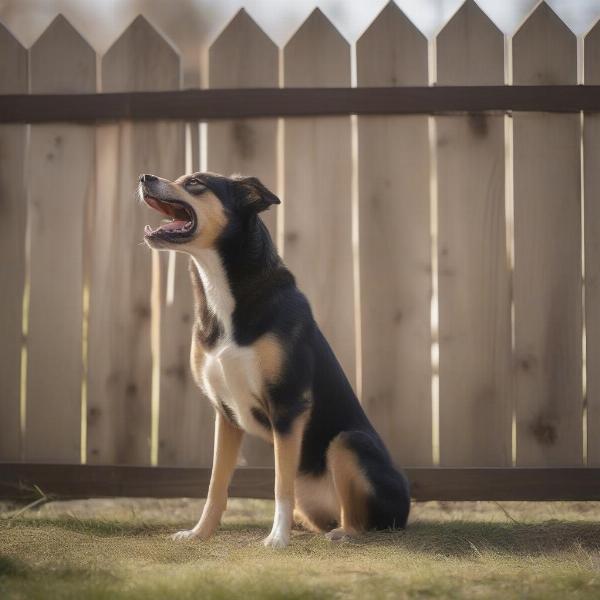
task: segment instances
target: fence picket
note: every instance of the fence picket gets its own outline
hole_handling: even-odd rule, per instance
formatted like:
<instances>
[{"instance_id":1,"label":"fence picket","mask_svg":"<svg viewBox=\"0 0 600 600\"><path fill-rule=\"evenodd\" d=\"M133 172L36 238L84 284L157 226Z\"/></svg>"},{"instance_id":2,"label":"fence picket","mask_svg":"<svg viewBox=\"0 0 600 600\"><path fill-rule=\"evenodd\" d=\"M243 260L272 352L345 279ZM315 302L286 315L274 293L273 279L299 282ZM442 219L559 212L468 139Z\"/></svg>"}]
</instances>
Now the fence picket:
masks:
<instances>
[{"instance_id":1,"label":"fence picket","mask_svg":"<svg viewBox=\"0 0 600 600\"><path fill-rule=\"evenodd\" d=\"M142 242L144 224L156 218L137 203L134 194L140 172L154 173L170 179L182 174L184 163L183 124L163 122L125 122L99 127L99 153L98 194L94 223L94 247L90 292L88 405L88 461L95 463L112 463L148 464L150 460L152 373L151 342L151 320L158 318L157 305L151 306L151 282L158 274L158 260L152 273L152 254ZM104 92L164 90L179 88L180 83L180 66L178 54L141 15L127 29L102 58L102 88Z\"/></svg>"},{"instance_id":2,"label":"fence picket","mask_svg":"<svg viewBox=\"0 0 600 600\"><path fill-rule=\"evenodd\" d=\"M582 311L580 180L580 123L578 114L514 113L514 178L515 272L514 276L517 445L517 465L522 466L578 465L582 463ZM576 38L546 3L541 3L513 37L513 82L522 85L551 84L575 84L577 80Z\"/></svg>"},{"instance_id":3,"label":"fence picket","mask_svg":"<svg viewBox=\"0 0 600 600\"><path fill-rule=\"evenodd\" d=\"M24 452L26 459L65 462L78 462L81 455L81 395L83 371L82 348L84 248L86 228L86 215L94 196L95 131L93 127L70 124L32 125L29 149L29 170L36 175L29 178L30 289L27 380L27 410ZM91 93L96 91L96 53L63 16L59 14L30 49L30 92L35 93Z\"/></svg>"},{"instance_id":4,"label":"fence picket","mask_svg":"<svg viewBox=\"0 0 600 600\"><path fill-rule=\"evenodd\" d=\"M244 9L240 9L209 49L209 88L245 88L278 87L278 48ZM238 119L210 122L207 127L208 143L207 165L209 169L226 175L240 173L259 177L265 185L275 192L277 188L277 119ZM276 222L277 208L273 207L261 216L276 241Z\"/></svg>"},{"instance_id":5,"label":"fence picket","mask_svg":"<svg viewBox=\"0 0 600 600\"><path fill-rule=\"evenodd\" d=\"M190 367L190 349L194 311L187 256L178 253L171 258L163 253L162 257L161 314L161 363L158 464L163 465L183 465L210 466L212 461L214 409L193 380ZM173 298L169 297L169 277L173 282ZM169 273L169 268L175 268L174 274Z\"/></svg>"},{"instance_id":6,"label":"fence picket","mask_svg":"<svg viewBox=\"0 0 600 600\"><path fill-rule=\"evenodd\" d=\"M20 379L22 336L22 305L26 273L25 250L27 206L25 184L26 125L0 125L0 210L2 214L0 221L0 255L4 257L0 265L0 327L2 342L0 349L0 460L17 460L21 457L20 406ZM0 22L0 94L18 93L23 94L28 92L28 76L27 51Z\"/></svg>"},{"instance_id":7,"label":"fence picket","mask_svg":"<svg viewBox=\"0 0 600 600\"><path fill-rule=\"evenodd\" d=\"M600 177L600 113L585 113L584 118L583 140L584 144L584 196L585 212L584 216L585 232L585 284L587 403L588 410L587 419L588 465L600 466L600 372L598 368L600 364ZM584 42L584 81L586 85L600 85L600 23L599 21L587 35Z\"/></svg>"},{"instance_id":8,"label":"fence picket","mask_svg":"<svg viewBox=\"0 0 600 600\"><path fill-rule=\"evenodd\" d=\"M209 48L209 84L211 88L278 87L279 52L277 47L248 14L245 10L241 9ZM276 193L278 189L277 172L277 119L239 119L208 123L207 164L209 170L225 174L240 173L259 177L265 185ZM267 443L257 438L246 438L242 450L243 463L252 466L265 466L273 464L273 450ZM276 207L261 215L276 242Z\"/></svg>"},{"instance_id":9,"label":"fence picket","mask_svg":"<svg viewBox=\"0 0 600 600\"><path fill-rule=\"evenodd\" d=\"M286 262L296 276L299 285L310 301L316 319L331 345L352 385L356 385L355 348L355 312L353 290L353 264L351 198L351 125L349 117L323 117L319 118L289 118L284 121L284 250ZM350 46L319 9L315 9L284 48L284 81L286 87L350 87Z\"/></svg>"},{"instance_id":10,"label":"fence picket","mask_svg":"<svg viewBox=\"0 0 600 600\"><path fill-rule=\"evenodd\" d=\"M499 115L455 115L436 117L437 140L439 329L440 463L444 466L507 466L511 464L512 380L510 282L505 223L505 161L504 117ZM473 0L466 1L437 37L437 84L442 85L502 85L504 81L504 36Z\"/></svg>"},{"instance_id":11,"label":"fence picket","mask_svg":"<svg viewBox=\"0 0 600 600\"><path fill-rule=\"evenodd\" d=\"M430 173L427 116L358 116L359 226L362 350L362 400L366 410L394 457L401 464L428 466L432 460L431 415L431 335L430 331L431 257L429 179ZM428 85L428 41L391 1L382 11L357 42L357 86Z\"/></svg>"}]
</instances>

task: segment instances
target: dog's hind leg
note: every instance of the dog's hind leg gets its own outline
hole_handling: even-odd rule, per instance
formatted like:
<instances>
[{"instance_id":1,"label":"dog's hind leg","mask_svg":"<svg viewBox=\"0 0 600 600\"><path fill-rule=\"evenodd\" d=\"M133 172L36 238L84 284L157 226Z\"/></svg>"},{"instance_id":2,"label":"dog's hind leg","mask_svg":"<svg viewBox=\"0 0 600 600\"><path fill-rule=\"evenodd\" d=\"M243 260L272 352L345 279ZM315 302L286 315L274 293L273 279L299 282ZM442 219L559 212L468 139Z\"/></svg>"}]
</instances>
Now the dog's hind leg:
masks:
<instances>
[{"instance_id":1,"label":"dog's hind leg","mask_svg":"<svg viewBox=\"0 0 600 600\"><path fill-rule=\"evenodd\" d=\"M332 478L340 507L340 526L326 534L327 538L333 541L355 536L369 528L369 498L373 496L373 489L360 464L355 450L352 446L353 436L362 436L362 432L343 432L334 438L330 444L327 453L327 462Z\"/></svg>"},{"instance_id":2,"label":"dog's hind leg","mask_svg":"<svg viewBox=\"0 0 600 600\"><path fill-rule=\"evenodd\" d=\"M402 474L395 469L383 445L376 435L363 431L347 431L339 434L331 442L327 452L328 469L330 470L340 505L340 527L330 532L326 536L333 541L356 535L369 529L387 529L404 528L410 507L410 499L408 483Z\"/></svg>"}]
</instances>

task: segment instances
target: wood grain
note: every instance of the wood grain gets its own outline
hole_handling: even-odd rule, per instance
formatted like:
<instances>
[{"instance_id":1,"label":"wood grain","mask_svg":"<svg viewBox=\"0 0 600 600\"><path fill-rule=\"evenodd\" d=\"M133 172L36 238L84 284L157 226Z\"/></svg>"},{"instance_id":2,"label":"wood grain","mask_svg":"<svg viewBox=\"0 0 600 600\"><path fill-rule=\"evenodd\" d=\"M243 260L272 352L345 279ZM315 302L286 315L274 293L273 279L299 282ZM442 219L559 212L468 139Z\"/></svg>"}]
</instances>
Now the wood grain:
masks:
<instances>
[{"instance_id":1,"label":"wood grain","mask_svg":"<svg viewBox=\"0 0 600 600\"><path fill-rule=\"evenodd\" d=\"M98 134L98 157L97 200L94 217L93 257L90 290L88 404L88 462L146 464L150 462L152 377L151 320L159 318L157 305L152 306L150 293L152 281L151 252L143 243L143 224L159 220L137 202L135 191L140 173L152 173L171 179L181 175L184 163L183 124L162 122L142 123L124 122L100 127ZM155 90L176 89L180 86L180 63L178 54L143 17L138 17L102 57L102 86L105 91Z\"/></svg>"},{"instance_id":2,"label":"wood grain","mask_svg":"<svg viewBox=\"0 0 600 600\"><path fill-rule=\"evenodd\" d=\"M513 393L511 343L511 296L505 221L505 146L503 116L472 115L436 117L437 139L439 330L440 464L444 466L506 466L512 464L511 431ZM468 0L452 18L437 37L437 83L441 85L498 85L504 82L504 36L472 0Z\"/></svg>"},{"instance_id":3,"label":"wood grain","mask_svg":"<svg viewBox=\"0 0 600 600\"><path fill-rule=\"evenodd\" d=\"M431 299L431 251L429 186L430 168L427 116L360 116L358 121L359 229L362 348L362 401L367 413L398 464L428 465L432 462L431 357L430 305ZM389 3L357 42L357 86L426 85L428 80L427 41L395 4Z\"/></svg>"},{"instance_id":4,"label":"wood grain","mask_svg":"<svg viewBox=\"0 0 600 600\"><path fill-rule=\"evenodd\" d=\"M349 117L329 117L317 119L286 119L284 123L284 254L286 262L296 277L300 288L309 297L316 320L331 345L352 385L356 385L355 342L355 306L353 293L353 264L351 198L351 126ZM286 87L350 86L350 46L319 9L315 9L284 48L284 82Z\"/></svg>"},{"instance_id":5,"label":"wood grain","mask_svg":"<svg viewBox=\"0 0 600 600\"><path fill-rule=\"evenodd\" d=\"M28 172L35 175L29 178L30 298L29 320L26 424L24 454L28 460L71 462L80 460L82 365L82 349L84 246L86 231L86 216L94 197L95 130L91 127L71 124L49 124L31 126ZM64 17L58 15L30 50L30 89L32 93L90 93L96 90L96 56L94 51Z\"/></svg>"},{"instance_id":6,"label":"wood grain","mask_svg":"<svg viewBox=\"0 0 600 600\"><path fill-rule=\"evenodd\" d=\"M579 115L514 114L514 179L515 269L514 280L516 377L517 465L577 465L582 463L582 292L581 261L580 152ZM576 84L576 38L546 4L541 3L513 38L513 76L515 84Z\"/></svg>"},{"instance_id":7,"label":"wood grain","mask_svg":"<svg viewBox=\"0 0 600 600\"><path fill-rule=\"evenodd\" d=\"M279 51L276 45L259 27L243 8L236 15L209 48L209 87L223 89L250 88L278 88ZM207 164L209 169L227 175L234 173L256 176L274 193L278 193L277 168L277 119L236 119L209 123L207 128L208 142ZM273 207L261 216L272 236L276 240L277 207Z\"/></svg>"},{"instance_id":8,"label":"wood grain","mask_svg":"<svg viewBox=\"0 0 600 600\"><path fill-rule=\"evenodd\" d=\"M14 125L0 125L0 255L4 258L0 263L0 330L2 334L0 338L0 460L17 460L21 457L22 447L20 417L20 381L22 338L22 309L26 267L25 249L27 205L25 183L26 126ZM26 93L28 86L28 70L27 51L4 26L0 23L0 93Z\"/></svg>"},{"instance_id":9,"label":"wood grain","mask_svg":"<svg viewBox=\"0 0 600 600\"><path fill-rule=\"evenodd\" d=\"M279 72L279 50L270 38L262 31L245 10L241 9L209 48L209 84L211 88L248 88L277 87ZM273 119L222 121L208 124L207 163L209 170L229 175L235 173L256 176L274 193L278 194L277 167L277 120ZM241 451L242 462L250 466L268 466L273 464L273 448L263 440L246 436ZM277 208L272 208L260 216L268 227L274 242L277 238L276 224Z\"/></svg>"},{"instance_id":10,"label":"wood grain","mask_svg":"<svg viewBox=\"0 0 600 600\"><path fill-rule=\"evenodd\" d=\"M585 290L587 390L587 465L600 466L600 371L598 367L600 363L600 168L600 114L585 113L584 118L583 138L584 174L584 186ZM584 39L584 81L586 85L600 83L600 24L597 23Z\"/></svg>"}]
</instances>

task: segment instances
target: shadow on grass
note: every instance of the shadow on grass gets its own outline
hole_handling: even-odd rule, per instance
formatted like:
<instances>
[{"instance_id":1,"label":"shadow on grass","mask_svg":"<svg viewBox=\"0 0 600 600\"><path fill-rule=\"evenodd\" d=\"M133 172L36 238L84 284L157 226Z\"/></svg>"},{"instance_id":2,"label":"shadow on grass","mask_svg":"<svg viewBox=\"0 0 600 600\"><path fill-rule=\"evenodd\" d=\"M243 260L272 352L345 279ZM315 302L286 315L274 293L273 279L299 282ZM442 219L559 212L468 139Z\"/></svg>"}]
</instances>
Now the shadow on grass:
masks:
<instances>
[{"instance_id":1,"label":"shadow on grass","mask_svg":"<svg viewBox=\"0 0 600 600\"><path fill-rule=\"evenodd\" d=\"M485 552L496 552L517 555L534 555L549 554L572 549L576 546L588 551L600 551L600 523L580 521L575 522L559 521L549 521L537 523L504 523L461 521L449 522L418 521L413 523L403 532L374 532L352 542L361 545L376 545L382 547L401 547L411 551L436 555L460 557Z\"/></svg>"}]
</instances>

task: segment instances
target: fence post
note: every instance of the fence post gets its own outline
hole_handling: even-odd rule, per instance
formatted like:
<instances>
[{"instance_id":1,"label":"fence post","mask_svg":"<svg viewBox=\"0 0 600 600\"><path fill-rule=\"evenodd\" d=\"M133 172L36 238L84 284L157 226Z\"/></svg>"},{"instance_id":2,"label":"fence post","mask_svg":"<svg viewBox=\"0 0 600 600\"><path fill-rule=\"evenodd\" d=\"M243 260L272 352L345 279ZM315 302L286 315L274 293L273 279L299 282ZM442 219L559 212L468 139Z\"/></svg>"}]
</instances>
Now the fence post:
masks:
<instances>
[{"instance_id":1,"label":"fence post","mask_svg":"<svg viewBox=\"0 0 600 600\"><path fill-rule=\"evenodd\" d=\"M511 342L510 282L505 221L505 141L503 115L436 116L438 212L440 463L445 466L511 466L511 429L513 400ZM504 36L473 0L467 0L437 36L437 84L442 85L502 85L504 81Z\"/></svg>"},{"instance_id":2,"label":"fence post","mask_svg":"<svg viewBox=\"0 0 600 600\"><path fill-rule=\"evenodd\" d=\"M430 465L432 460L431 349L430 305L431 299L430 166L427 116L358 116L358 158L359 204L358 217L360 261L362 381L362 402L368 414L396 460L403 465ZM390 1L357 42L357 86L428 85L428 42L394 3Z\"/></svg>"},{"instance_id":3,"label":"fence post","mask_svg":"<svg viewBox=\"0 0 600 600\"><path fill-rule=\"evenodd\" d=\"M584 151L585 259L585 301L586 323L587 405L588 409L587 418L588 465L600 466L600 371L599 367L600 363L600 167L600 113L585 113L584 118L584 128L583 133ZM584 81L586 85L600 85L600 22L598 22L587 35L584 42Z\"/></svg>"},{"instance_id":4,"label":"fence post","mask_svg":"<svg viewBox=\"0 0 600 600\"><path fill-rule=\"evenodd\" d=\"M160 220L137 202L135 192L140 172L153 173L172 179L182 174L184 165L184 140L182 123L154 122L126 122L99 127L98 197L94 221L94 247L90 293L88 409L88 460L95 463L147 464L151 462L151 439L156 440L156 429L151 430L151 424L157 425L158 407L150 405L153 394L153 368L151 352L151 323L153 318L154 334L158 333L160 303L151 303L151 284L158 295L159 263L143 243L143 224ZM109 92L163 90L176 89L180 86L180 63L178 54L141 15L127 29L102 58L102 91ZM154 379L154 397L156 401L157 380ZM158 352L158 341L154 339L154 352ZM155 360L154 378L159 366Z\"/></svg>"},{"instance_id":5,"label":"fence post","mask_svg":"<svg viewBox=\"0 0 600 600\"><path fill-rule=\"evenodd\" d=\"M0 254L3 258L0 264L0 326L2 342L0 350L0 460L17 460L21 458L22 448L20 413L20 390L22 335L22 310L26 268L25 253L27 208L25 185L26 125L0 125L0 203L2 214L0 221ZM0 94L27 93L28 81L27 51L0 22Z\"/></svg>"},{"instance_id":6,"label":"fence post","mask_svg":"<svg viewBox=\"0 0 600 600\"><path fill-rule=\"evenodd\" d=\"M578 114L514 113L514 181L515 269L514 275L517 447L517 465L522 466L578 465L582 463L582 294L580 184L580 118ZM523 85L550 84L575 84L577 80L576 38L546 3L541 3L513 37L513 83Z\"/></svg>"},{"instance_id":7,"label":"fence post","mask_svg":"<svg viewBox=\"0 0 600 600\"><path fill-rule=\"evenodd\" d=\"M29 197L30 283L27 392L27 412L25 442L25 457L29 460L79 462L81 455L81 400L83 371L82 345L84 260L84 246L87 237L86 218L94 196L95 127L72 124L42 124L32 126L29 147L29 172L35 175L28 179ZM91 93L96 91L96 53L63 16L58 15L30 50L30 92L35 93Z\"/></svg>"}]
</instances>

